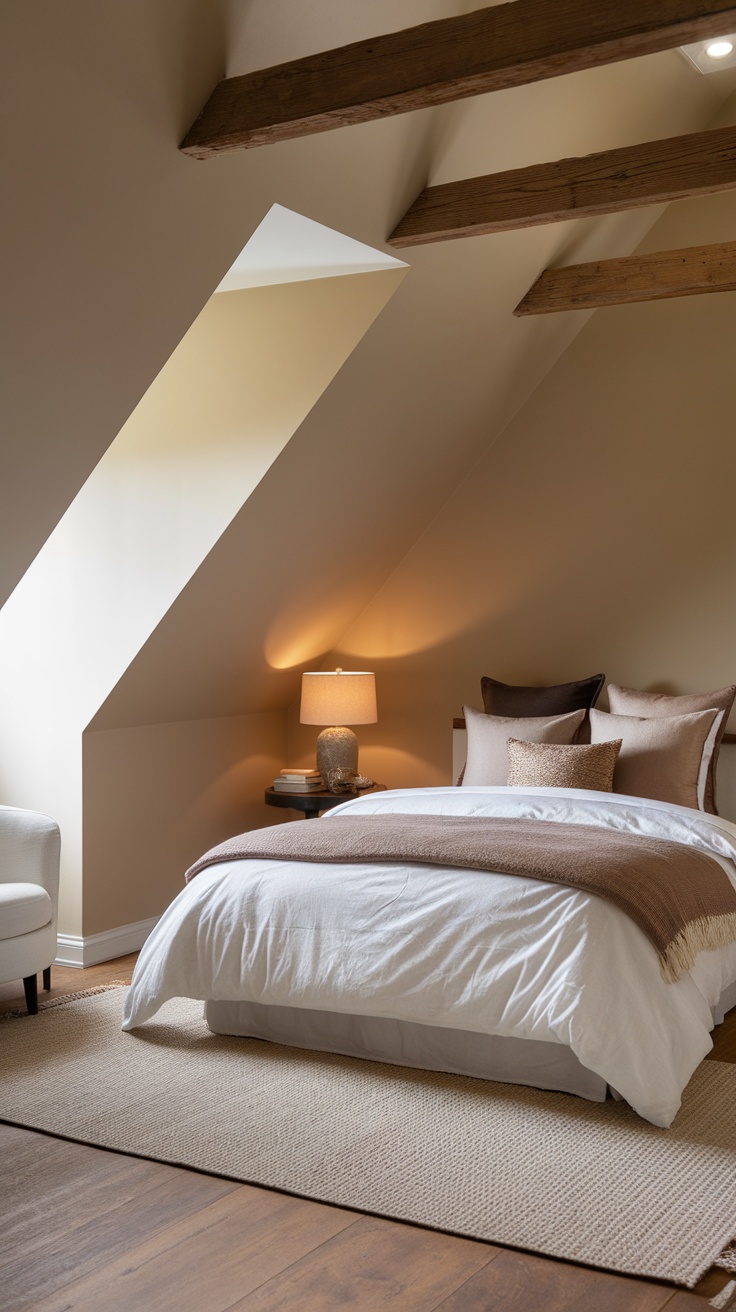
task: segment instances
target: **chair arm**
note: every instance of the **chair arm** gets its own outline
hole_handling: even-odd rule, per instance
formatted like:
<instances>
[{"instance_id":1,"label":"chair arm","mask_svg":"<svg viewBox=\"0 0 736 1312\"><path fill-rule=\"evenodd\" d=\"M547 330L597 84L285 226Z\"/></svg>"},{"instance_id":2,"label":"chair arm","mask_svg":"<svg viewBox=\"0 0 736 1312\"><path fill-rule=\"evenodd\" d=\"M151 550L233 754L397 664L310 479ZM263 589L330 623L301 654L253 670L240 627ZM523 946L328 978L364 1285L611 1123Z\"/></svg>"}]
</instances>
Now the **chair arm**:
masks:
<instances>
[{"instance_id":1,"label":"chair arm","mask_svg":"<svg viewBox=\"0 0 736 1312\"><path fill-rule=\"evenodd\" d=\"M38 884L44 887L51 897L56 918L58 900L60 833L58 824L48 816L32 811L10 807L0 806L0 883L23 882Z\"/></svg>"}]
</instances>

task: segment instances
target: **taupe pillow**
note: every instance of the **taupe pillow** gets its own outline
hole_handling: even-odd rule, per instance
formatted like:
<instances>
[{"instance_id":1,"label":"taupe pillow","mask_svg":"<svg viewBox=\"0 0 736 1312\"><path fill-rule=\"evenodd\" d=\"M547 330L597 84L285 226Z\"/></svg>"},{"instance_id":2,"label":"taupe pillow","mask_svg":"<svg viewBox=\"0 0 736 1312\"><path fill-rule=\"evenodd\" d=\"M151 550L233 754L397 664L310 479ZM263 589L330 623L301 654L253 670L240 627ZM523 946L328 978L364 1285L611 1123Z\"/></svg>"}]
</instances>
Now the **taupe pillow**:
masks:
<instances>
[{"instance_id":1,"label":"taupe pillow","mask_svg":"<svg viewBox=\"0 0 736 1312\"><path fill-rule=\"evenodd\" d=\"M517 718L561 715L581 709L588 710L595 704L605 681L605 674L597 674L588 678L557 685L539 687L519 685L508 685L486 676L481 679L481 687L484 709L487 714Z\"/></svg>"},{"instance_id":2,"label":"taupe pillow","mask_svg":"<svg viewBox=\"0 0 736 1312\"><path fill-rule=\"evenodd\" d=\"M614 775L614 792L660 800L703 810L706 779L715 741L719 712L712 710L678 716L646 718L613 714L592 710L590 716L592 744L621 739L622 743Z\"/></svg>"},{"instance_id":3,"label":"taupe pillow","mask_svg":"<svg viewBox=\"0 0 736 1312\"><path fill-rule=\"evenodd\" d=\"M608 684L608 691L610 711L617 714L654 718L687 714L713 709L723 712L718 726L714 748L707 773L703 810L717 815L715 792L715 774L720 745L736 692L736 685L730 685L709 693L672 696L655 693L642 692L613 684Z\"/></svg>"},{"instance_id":4,"label":"taupe pillow","mask_svg":"<svg viewBox=\"0 0 736 1312\"><path fill-rule=\"evenodd\" d=\"M573 740L585 713L582 709L565 715L546 717L513 718L490 715L465 705L463 709L466 722L468 746L466 766L462 782L463 786L479 785L483 786L506 785L508 780L509 762L507 744L510 737L525 741L570 744Z\"/></svg>"},{"instance_id":5,"label":"taupe pillow","mask_svg":"<svg viewBox=\"0 0 736 1312\"><path fill-rule=\"evenodd\" d=\"M612 792L614 771L621 744L620 739L592 744L565 745L519 741L510 738L508 745L510 767L508 781L509 786L573 788Z\"/></svg>"}]
</instances>

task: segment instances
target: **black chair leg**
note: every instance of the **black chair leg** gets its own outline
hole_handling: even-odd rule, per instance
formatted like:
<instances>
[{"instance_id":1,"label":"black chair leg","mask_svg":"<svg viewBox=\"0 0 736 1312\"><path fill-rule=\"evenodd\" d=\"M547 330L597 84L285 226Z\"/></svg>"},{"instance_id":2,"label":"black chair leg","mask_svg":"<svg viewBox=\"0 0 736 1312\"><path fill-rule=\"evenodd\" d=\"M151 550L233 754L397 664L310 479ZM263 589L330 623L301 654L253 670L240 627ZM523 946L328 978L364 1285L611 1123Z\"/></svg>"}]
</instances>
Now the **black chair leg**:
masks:
<instances>
[{"instance_id":1,"label":"black chair leg","mask_svg":"<svg viewBox=\"0 0 736 1312\"><path fill-rule=\"evenodd\" d=\"M24 978L23 982L28 1013L32 1015L38 1014L38 1000L37 977L35 974Z\"/></svg>"},{"instance_id":2,"label":"black chair leg","mask_svg":"<svg viewBox=\"0 0 736 1312\"><path fill-rule=\"evenodd\" d=\"M51 965L43 970L43 987L45 991L50 991L51 987Z\"/></svg>"}]
</instances>

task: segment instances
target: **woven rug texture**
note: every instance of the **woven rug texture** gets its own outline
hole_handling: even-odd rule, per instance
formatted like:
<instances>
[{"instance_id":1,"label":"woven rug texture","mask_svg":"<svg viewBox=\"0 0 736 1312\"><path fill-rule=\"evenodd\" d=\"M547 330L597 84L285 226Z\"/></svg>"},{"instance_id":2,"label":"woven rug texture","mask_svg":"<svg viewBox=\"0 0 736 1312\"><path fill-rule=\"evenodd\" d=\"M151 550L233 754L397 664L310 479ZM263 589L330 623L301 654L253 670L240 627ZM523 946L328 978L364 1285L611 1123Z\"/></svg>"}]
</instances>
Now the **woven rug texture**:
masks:
<instances>
[{"instance_id":1,"label":"woven rug texture","mask_svg":"<svg viewBox=\"0 0 736 1312\"><path fill-rule=\"evenodd\" d=\"M120 1032L122 989L82 998L3 1027L0 1037L0 1119L88 1143L273 1188L322 1201L611 1270L693 1286L736 1234L736 1066L708 1061L695 1072L674 1125L668 1131L652 1127L621 1102L590 1103L575 1097L449 1075L425 1072L211 1034L202 1020L202 1004L177 998L134 1034Z\"/></svg>"}]
</instances>

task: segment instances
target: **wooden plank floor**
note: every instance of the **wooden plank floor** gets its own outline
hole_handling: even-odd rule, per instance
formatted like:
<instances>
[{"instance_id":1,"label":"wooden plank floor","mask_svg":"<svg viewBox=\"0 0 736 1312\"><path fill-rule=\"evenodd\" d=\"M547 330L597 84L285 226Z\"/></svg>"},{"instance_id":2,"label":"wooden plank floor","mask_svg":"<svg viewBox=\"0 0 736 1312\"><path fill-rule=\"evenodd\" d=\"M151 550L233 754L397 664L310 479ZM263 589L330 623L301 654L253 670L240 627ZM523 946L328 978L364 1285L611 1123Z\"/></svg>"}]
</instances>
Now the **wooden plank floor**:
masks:
<instances>
[{"instance_id":1,"label":"wooden plank floor","mask_svg":"<svg viewBox=\"0 0 736 1312\"><path fill-rule=\"evenodd\" d=\"M0 1191L0 1307L5 1312L289 1312L327 1312L348 1306L364 1312L490 1312L659 1312L706 1312L708 1299L727 1282L727 1274L713 1269L693 1294L662 1283L617 1276L484 1243L460 1239L148 1161L144 1161L0 1124L2 1187ZM131 977L135 955L83 970L53 968L51 997ZM715 1033L714 1059L736 1062L736 1009ZM23 1005L16 985L0 985L0 1013Z\"/></svg>"}]
</instances>

